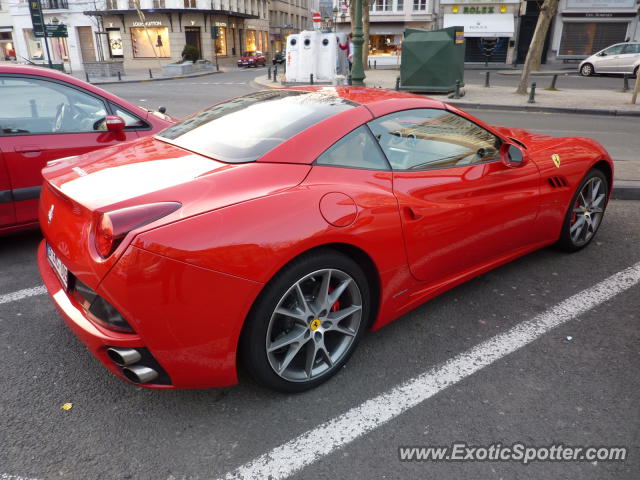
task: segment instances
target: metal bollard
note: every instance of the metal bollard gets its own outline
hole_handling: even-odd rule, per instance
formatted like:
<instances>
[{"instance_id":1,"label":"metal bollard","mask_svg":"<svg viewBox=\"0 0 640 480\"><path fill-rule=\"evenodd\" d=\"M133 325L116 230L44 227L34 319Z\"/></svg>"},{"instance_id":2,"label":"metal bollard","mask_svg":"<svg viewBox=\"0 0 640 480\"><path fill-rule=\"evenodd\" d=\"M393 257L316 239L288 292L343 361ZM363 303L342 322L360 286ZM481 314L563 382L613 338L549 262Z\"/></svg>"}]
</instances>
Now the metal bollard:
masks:
<instances>
[{"instance_id":1,"label":"metal bollard","mask_svg":"<svg viewBox=\"0 0 640 480\"><path fill-rule=\"evenodd\" d=\"M532 82L530 90L530 97L529 95L528 103L535 103L535 96L536 82Z\"/></svg>"},{"instance_id":2,"label":"metal bollard","mask_svg":"<svg viewBox=\"0 0 640 480\"><path fill-rule=\"evenodd\" d=\"M284 62L283 65L283 73L286 74L286 62Z\"/></svg>"},{"instance_id":3,"label":"metal bollard","mask_svg":"<svg viewBox=\"0 0 640 480\"><path fill-rule=\"evenodd\" d=\"M85 71L86 82L89 83L90 83L89 76L88 72Z\"/></svg>"},{"instance_id":4,"label":"metal bollard","mask_svg":"<svg viewBox=\"0 0 640 480\"><path fill-rule=\"evenodd\" d=\"M117 73L118 81L121 81L121 73L119 70Z\"/></svg>"},{"instance_id":5,"label":"metal bollard","mask_svg":"<svg viewBox=\"0 0 640 480\"><path fill-rule=\"evenodd\" d=\"M310 75L310 85L313 85L314 83L314 77L312 73Z\"/></svg>"},{"instance_id":6,"label":"metal bollard","mask_svg":"<svg viewBox=\"0 0 640 480\"><path fill-rule=\"evenodd\" d=\"M625 73L623 76L623 92L627 92L629 89L628 76L629 75Z\"/></svg>"},{"instance_id":7,"label":"metal bollard","mask_svg":"<svg viewBox=\"0 0 640 480\"><path fill-rule=\"evenodd\" d=\"M371 69L371 62L369 58L368 61L368 68Z\"/></svg>"},{"instance_id":8,"label":"metal bollard","mask_svg":"<svg viewBox=\"0 0 640 480\"><path fill-rule=\"evenodd\" d=\"M277 82L277 75L278 67L276 64L274 67L273 80L273 82Z\"/></svg>"},{"instance_id":9,"label":"metal bollard","mask_svg":"<svg viewBox=\"0 0 640 480\"><path fill-rule=\"evenodd\" d=\"M268 67L268 79L271 80L271 67Z\"/></svg>"},{"instance_id":10,"label":"metal bollard","mask_svg":"<svg viewBox=\"0 0 640 480\"><path fill-rule=\"evenodd\" d=\"M395 89L397 92L400 88L400 77L398 77L397 76L395 85Z\"/></svg>"},{"instance_id":11,"label":"metal bollard","mask_svg":"<svg viewBox=\"0 0 640 480\"><path fill-rule=\"evenodd\" d=\"M352 78L351 74L349 74L348 79L348 84L349 86L353 85L352 82Z\"/></svg>"},{"instance_id":12,"label":"metal bollard","mask_svg":"<svg viewBox=\"0 0 640 480\"><path fill-rule=\"evenodd\" d=\"M489 88L490 86L490 71L487 71L485 75L485 83L484 87Z\"/></svg>"},{"instance_id":13,"label":"metal bollard","mask_svg":"<svg viewBox=\"0 0 640 480\"><path fill-rule=\"evenodd\" d=\"M556 90L556 84L558 76L557 74L554 74L552 80L551 84L549 88L549 90Z\"/></svg>"},{"instance_id":14,"label":"metal bollard","mask_svg":"<svg viewBox=\"0 0 640 480\"><path fill-rule=\"evenodd\" d=\"M374 60L374 69L377 69L377 60Z\"/></svg>"},{"instance_id":15,"label":"metal bollard","mask_svg":"<svg viewBox=\"0 0 640 480\"><path fill-rule=\"evenodd\" d=\"M153 77L151 69L149 69L149 78L152 79Z\"/></svg>"},{"instance_id":16,"label":"metal bollard","mask_svg":"<svg viewBox=\"0 0 640 480\"><path fill-rule=\"evenodd\" d=\"M457 99L461 98L460 89L461 80L456 80L455 87L455 92L452 98Z\"/></svg>"}]
</instances>

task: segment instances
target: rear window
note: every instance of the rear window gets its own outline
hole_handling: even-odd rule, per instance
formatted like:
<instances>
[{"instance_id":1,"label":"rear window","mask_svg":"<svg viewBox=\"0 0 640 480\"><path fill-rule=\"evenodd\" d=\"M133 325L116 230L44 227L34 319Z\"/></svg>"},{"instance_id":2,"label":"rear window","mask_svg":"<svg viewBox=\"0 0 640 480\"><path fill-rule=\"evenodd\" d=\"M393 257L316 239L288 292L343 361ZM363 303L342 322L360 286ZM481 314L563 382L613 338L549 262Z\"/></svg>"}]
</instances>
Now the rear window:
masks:
<instances>
[{"instance_id":1,"label":"rear window","mask_svg":"<svg viewBox=\"0 0 640 480\"><path fill-rule=\"evenodd\" d=\"M336 96L321 93L290 90L274 90L254 93L219 104L197 113L159 133L156 138L197 153L228 163L241 163L254 161L270 150L307 128L331 116L356 106L357 104Z\"/></svg>"}]
</instances>

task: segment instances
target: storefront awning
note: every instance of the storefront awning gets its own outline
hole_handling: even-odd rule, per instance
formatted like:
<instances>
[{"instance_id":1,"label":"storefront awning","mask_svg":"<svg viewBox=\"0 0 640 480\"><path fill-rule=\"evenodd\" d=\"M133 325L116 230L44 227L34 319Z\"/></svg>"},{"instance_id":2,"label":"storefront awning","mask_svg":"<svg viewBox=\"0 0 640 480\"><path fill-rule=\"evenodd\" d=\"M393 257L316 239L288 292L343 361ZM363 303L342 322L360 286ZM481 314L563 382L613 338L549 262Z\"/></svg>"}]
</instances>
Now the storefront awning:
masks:
<instances>
[{"instance_id":1,"label":"storefront awning","mask_svg":"<svg viewBox=\"0 0 640 480\"><path fill-rule=\"evenodd\" d=\"M464 37L512 37L514 34L514 16L509 12L504 14L444 14L444 28L451 27L460 26L464 27Z\"/></svg>"}]
</instances>

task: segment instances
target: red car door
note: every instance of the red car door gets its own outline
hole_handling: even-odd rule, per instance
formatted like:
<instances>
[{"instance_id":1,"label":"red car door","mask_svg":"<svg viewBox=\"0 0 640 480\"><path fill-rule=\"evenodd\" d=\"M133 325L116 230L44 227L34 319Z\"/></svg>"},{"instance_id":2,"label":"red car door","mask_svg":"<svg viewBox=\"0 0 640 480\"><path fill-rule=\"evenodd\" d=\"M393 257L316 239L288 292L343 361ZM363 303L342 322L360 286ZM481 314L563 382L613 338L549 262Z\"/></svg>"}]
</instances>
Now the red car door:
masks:
<instances>
[{"instance_id":1,"label":"red car door","mask_svg":"<svg viewBox=\"0 0 640 480\"><path fill-rule=\"evenodd\" d=\"M19 224L37 221L37 206L42 179L41 171L48 161L80 154L123 141L139 137L135 130L113 133L106 130L104 118L113 111L113 105L98 96L74 86L50 79L26 75L22 76L1 76L3 97L3 107L0 113L0 144L11 185L15 211L15 222Z\"/></svg>"},{"instance_id":2,"label":"red car door","mask_svg":"<svg viewBox=\"0 0 640 480\"><path fill-rule=\"evenodd\" d=\"M415 109L390 114L374 120L370 126L393 167L394 192L398 200L410 269L417 279L432 282L462 273L532 243L532 230L538 210L539 172L533 161L517 168L506 167L499 159L500 139L475 123L453 113L436 109Z\"/></svg>"},{"instance_id":3,"label":"red car door","mask_svg":"<svg viewBox=\"0 0 640 480\"><path fill-rule=\"evenodd\" d=\"M0 227L15 224L15 214L13 202L13 197L11 185L8 173L3 156L0 150Z\"/></svg>"}]
</instances>

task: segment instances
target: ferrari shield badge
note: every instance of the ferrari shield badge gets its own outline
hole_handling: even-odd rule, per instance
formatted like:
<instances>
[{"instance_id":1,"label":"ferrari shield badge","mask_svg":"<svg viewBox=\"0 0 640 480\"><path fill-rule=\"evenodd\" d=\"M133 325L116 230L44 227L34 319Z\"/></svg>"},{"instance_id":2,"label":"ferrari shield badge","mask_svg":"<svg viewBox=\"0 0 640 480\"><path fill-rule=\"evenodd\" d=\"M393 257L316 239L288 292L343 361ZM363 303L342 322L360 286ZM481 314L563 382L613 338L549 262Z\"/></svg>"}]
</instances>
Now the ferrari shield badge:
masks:
<instances>
[{"instance_id":1,"label":"ferrari shield badge","mask_svg":"<svg viewBox=\"0 0 640 480\"><path fill-rule=\"evenodd\" d=\"M553 161L556 168L559 168L561 164L561 159L559 155L557 154L553 154L551 157Z\"/></svg>"}]
</instances>

